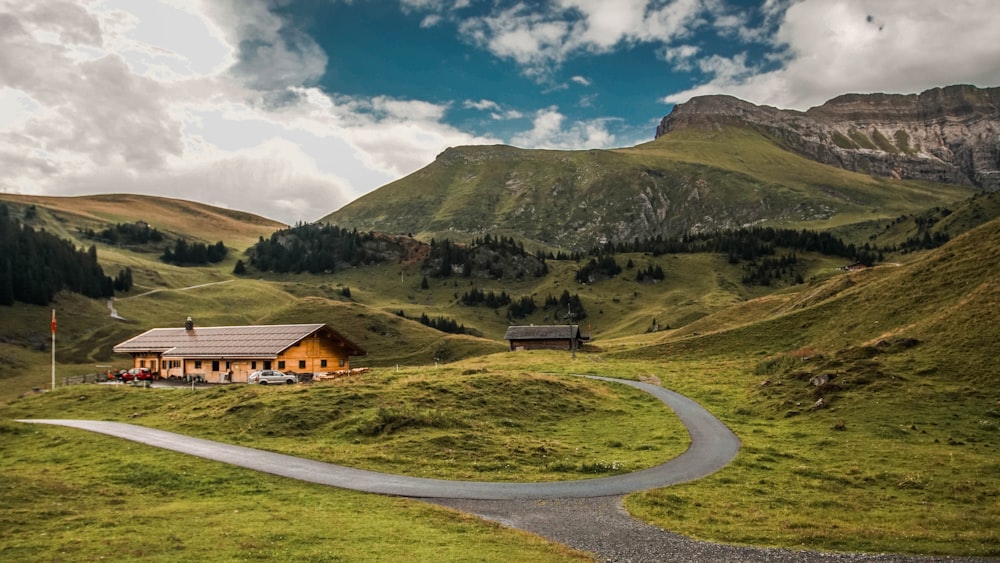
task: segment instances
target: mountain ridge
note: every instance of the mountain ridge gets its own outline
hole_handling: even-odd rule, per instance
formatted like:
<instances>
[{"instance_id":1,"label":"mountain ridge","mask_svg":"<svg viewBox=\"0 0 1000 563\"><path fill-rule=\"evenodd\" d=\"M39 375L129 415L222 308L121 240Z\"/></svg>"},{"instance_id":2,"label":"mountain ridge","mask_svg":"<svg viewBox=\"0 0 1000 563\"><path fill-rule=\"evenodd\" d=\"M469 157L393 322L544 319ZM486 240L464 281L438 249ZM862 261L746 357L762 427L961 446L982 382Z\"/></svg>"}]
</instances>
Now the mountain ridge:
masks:
<instances>
[{"instance_id":1,"label":"mountain ridge","mask_svg":"<svg viewBox=\"0 0 1000 563\"><path fill-rule=\"evenodd\" d=\"M754 129L730 127L719 130L680 130L641 145L624 149L575 151L531 150L505 146L468 146L448 149L425 168L370 193L319 220L345 227L392 233L408 233L424 239L445 238L462 241L486 234L514 236L550 248L586 250L600 244L762 225L780 227L823 229L842 224L879 219L886 220L921 209L948 204L971 195L969 186L897 180L856 173L821 164L781 147L774 139Z\"/></svg>"},{"instance_id":2,"label":"mountain ridge","mask_svg":"<svg viewBox=\"0 0 1000 563\"><path fill-rule=\"evenodd\" d=\"M738 125L758 128L790 150L814 160L848 170L893 178L913 179L973 186L989 191L1000 190L1000 88L978 88L968 84L926 90L919 94L844 94L803 112L756 105L730 96L718 95L697 97L677 106L661 121L656 130L656 138L687 128L707 128Z\"/></svg>"}]
</instances>

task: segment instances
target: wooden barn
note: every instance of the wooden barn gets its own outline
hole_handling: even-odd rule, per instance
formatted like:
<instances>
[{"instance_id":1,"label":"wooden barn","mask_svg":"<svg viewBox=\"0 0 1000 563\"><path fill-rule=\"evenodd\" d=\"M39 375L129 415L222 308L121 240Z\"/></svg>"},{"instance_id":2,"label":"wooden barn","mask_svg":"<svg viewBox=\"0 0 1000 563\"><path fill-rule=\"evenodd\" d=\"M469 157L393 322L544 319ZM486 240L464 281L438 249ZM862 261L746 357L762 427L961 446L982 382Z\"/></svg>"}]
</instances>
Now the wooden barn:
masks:
<instances>
[{"instance_id":1,"label":"wooden barn","mask_svg":"<svg viewBox=\"0 0 1000 563\"><path fill-rule=\"evenodd\" d=\"M511 350L555 349L560 350L578 350L590 338L581 334L579 325L544 325L532 326L509 326L504 338L509 341Z\"/></svg>"},{"instance_id":2,"label":"wooden barn","mask_svg":"<svg viewBox=\"0 0 1000 563\"><path fill-rule=\"evenodd\" d=\"M231 370L231 382L246 382L249 374L257 370L268 369L299 373L318 373L350 370L349 357L366 355L365 350L325 324L304 324L204 327L196 327L189 317L183 328L153 328L113 347L114 352L131 354L134 367L146 367L162 378L199 379L210 382L224 382Z\"/></svg>"}]
</instances>

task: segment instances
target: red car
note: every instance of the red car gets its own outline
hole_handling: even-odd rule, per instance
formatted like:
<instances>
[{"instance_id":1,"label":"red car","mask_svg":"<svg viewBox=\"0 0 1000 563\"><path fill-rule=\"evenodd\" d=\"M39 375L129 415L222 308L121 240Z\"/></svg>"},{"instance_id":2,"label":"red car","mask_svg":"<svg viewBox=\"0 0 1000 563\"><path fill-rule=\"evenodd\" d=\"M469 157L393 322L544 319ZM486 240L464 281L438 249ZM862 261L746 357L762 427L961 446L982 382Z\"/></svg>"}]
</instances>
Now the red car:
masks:
<instances>
[{"instance_id":1,"label":"red car","mask_svg":"<svg viewBox=\"0 0 1000 563\"><path fill-rule=\"evenodd\" d=\"M139 368L134 368L127 370L123 370L118 373L117 379L126 382L136 380L152 380L153 376L149 368L141 367Z\"/></svg>"}]
</instances>

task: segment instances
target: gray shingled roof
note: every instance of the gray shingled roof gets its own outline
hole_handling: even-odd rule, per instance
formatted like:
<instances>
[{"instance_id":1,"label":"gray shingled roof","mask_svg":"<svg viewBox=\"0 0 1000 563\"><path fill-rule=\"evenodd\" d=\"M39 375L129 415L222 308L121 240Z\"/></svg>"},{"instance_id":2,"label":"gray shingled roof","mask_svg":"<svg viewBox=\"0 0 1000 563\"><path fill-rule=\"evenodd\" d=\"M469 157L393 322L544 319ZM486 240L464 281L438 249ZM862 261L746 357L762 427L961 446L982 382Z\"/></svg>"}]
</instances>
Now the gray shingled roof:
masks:
<instances>
[{"instance_id":1,"label":"gray shingled roof","mask_svg":"<svg viewBox=\"0 0 1000 563\"><path fill-rule=\"evenodd\" d=\"M504 338L508 340L570 339L572 335L578 338L582 338L579 332L579 325L543 325L539 326L509 326Z\"/></svg>"},{"instance_id":2,"label":"gray shingled roof","mask_svg":"<svg viewBox=\"0 0 1000 563\"><path fill-rule=\"evenodd\" d=\"M189 332L183 328L154 328L113 347L115 353L158 352L164 357L191 358L205 357L274 358L281 352L310 335L324 328L343 341L356 353L351 355L363 355L365 351L323 324L295 324L291 325L265 325L210 327L196 327Z\"/></svg>"}]
</instances>

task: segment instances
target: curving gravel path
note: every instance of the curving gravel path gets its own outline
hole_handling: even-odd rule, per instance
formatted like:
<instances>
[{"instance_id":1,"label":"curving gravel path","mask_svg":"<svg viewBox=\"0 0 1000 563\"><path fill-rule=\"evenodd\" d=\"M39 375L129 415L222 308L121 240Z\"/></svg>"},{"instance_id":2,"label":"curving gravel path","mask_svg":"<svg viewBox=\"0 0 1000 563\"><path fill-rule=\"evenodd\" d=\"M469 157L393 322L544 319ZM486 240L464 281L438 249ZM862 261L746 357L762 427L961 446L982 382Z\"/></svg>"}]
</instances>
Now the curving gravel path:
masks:
<instances>
[{"instance_id":1,"label":"curving gravel path","mask_svg":"<svg viewBox=\"0 0 1000 563\"><path fill-rule=\"evenodd\" d=\"M662 487L693 480L711 474L728 464L739 451L739 440L724 424L695 402L677 393L647 383L592 376L586 377L633 386L654 395L669 406L686 426L691 436L691 445L683 454L655 467L631 473L595 479L541 483L505 483L439 480L381 473L342 466L182 435L166 431L117 422L76 420L30 419L21 422L62 425L110 435L158 447L295 479L366 492L420 498L446 498L492 500L562 498L581 498L616 495Z\"/></svg>"},{"instance_id":2,"label":"curving gravel path","mask_svg":"<svg viewBox=\"0 0 1000 563\"><path fill-rule=\"evenodd\" d=\"M692 400L661 387L645 383L594 376L584 376L636 387L657 397L674 411L690 432L691 444L687 451L666 463L638 472L596 479L547 483L499 483L438 480L378 473L207 440L119 422L45 419L24 419L19 422L58 425L88 430L171 450L295 479L367 492L419 498L530 532L596 554L608 562L709 561L783 562L788 561L945 561L951 559L915 558L861 554L834 554L733 546L695 541L631 518L622 506L623 494L695 480L717 471L729 463L739 451L739 440L724 424Z\"/></svg>"},{"instance_id":3,"label":"curving gravel path","mask_svg":"<svg viewBox=\"0 0 1000 563\"><path fill-rule=\"evenodd\" d=\"M557 542L598 555L601 561L630 563L661 562L665 563L710 562L780 563L836 562L919 563L953 561L974 561L969 559L924 557L883 554L837 553L728 545L694 540L643 522L629 515L623 507L623 496L591 498L492 501L452 499L425 499L431 502L536 534ZM976 561L998 561L982 559Z\"/></svg>"}]
</instances>

